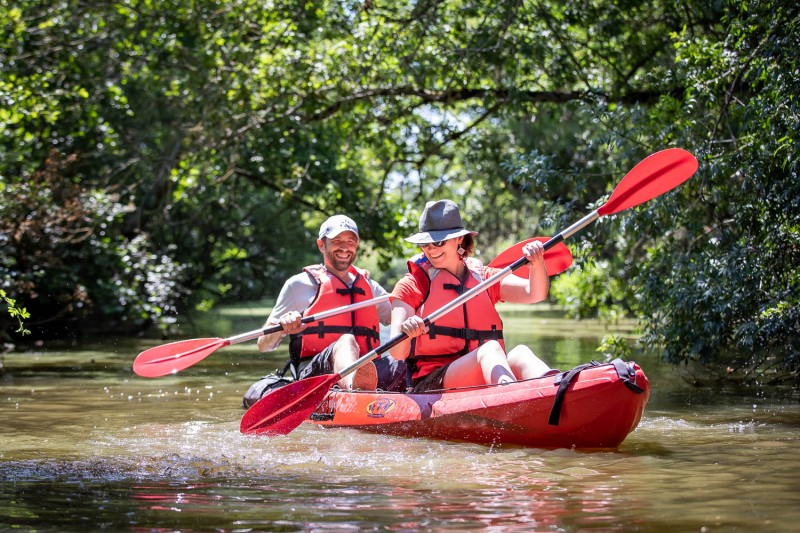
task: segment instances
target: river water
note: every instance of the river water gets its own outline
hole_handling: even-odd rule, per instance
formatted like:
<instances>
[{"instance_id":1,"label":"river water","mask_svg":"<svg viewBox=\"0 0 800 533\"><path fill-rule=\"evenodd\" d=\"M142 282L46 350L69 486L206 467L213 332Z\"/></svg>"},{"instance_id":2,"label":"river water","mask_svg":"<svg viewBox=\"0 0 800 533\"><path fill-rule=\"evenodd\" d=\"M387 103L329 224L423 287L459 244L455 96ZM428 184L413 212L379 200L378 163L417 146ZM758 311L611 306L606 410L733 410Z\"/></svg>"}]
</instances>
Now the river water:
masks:
<instances>
[{"instance_id":1,"label":"river water","mask_svg":"<svg viewBox=\"0 0 800 533\"><path fill-rule=\"evenodd\" d=\"M638 361L651 380L652 394L640 425L616 451L591 452L497 447L365 434L348 430L328 430L304 424L286 437L240 436L241 398L251 381L279 365L287 353L257 354L253 342L227 347L177 375L152 380L134 376L130 367L137 353L161 341L117 339L67 348L43 345L37 351L4 355L0 387L0 530L45 531L578 531L709 532L796 531L800 522L800 403L793 390L695 389L685 384L672 369L649 357ZM606 328L596 323L568 321L510 310L505 318L511 344L524 342L562 371L600 356L593 350ZM241 308L215 316L213 322L198 322L192 336L229 336L258 328L265 310Z\"/></svg>"}]
</instances>

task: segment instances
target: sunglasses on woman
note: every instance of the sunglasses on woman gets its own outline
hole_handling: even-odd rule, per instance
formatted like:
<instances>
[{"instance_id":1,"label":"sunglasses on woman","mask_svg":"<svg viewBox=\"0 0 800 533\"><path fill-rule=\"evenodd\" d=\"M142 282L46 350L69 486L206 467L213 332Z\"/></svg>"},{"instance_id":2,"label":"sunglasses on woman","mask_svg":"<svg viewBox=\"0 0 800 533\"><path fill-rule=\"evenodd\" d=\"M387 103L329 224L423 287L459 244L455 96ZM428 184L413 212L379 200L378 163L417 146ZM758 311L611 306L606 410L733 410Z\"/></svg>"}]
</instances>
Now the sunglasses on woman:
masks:
<instances>
[{"instance_id":1,"label":"sunglasses on woman","mask_svg":"<svg viewBox=\"0 0 800 533\"><path fill-rule=\"evenodd\" d=\"M420 248L424 250L425 249L429 247L433 247L438 248L442 247L447 241L447 239L443 240L429 243L424 243L419 245Z\"/></svg>"}]
</instances>

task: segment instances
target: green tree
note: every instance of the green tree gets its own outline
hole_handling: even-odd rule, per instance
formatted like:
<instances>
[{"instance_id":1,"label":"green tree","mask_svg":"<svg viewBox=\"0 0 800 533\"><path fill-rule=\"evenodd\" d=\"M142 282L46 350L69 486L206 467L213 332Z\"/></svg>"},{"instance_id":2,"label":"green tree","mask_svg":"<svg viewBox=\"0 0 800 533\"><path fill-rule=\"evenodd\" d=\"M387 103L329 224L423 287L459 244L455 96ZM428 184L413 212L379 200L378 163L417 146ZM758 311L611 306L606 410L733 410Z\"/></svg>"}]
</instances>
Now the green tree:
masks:
<instances>
[{"instance_id":1,"label":"green tree","mask_svg":"<svg viewBox=\"0 0 800 533\"><path fill-rule=\"evenodd\" d=\"M669 34L674 50L672 68L647 67L664 79L660 98L643 106L599 105L590 114L607 127L587 143L576 142L578 152L598 142L619 152L620 169L630 168L636 161L629 156L640 148L676 145L691 149L701 162L697 176L677 191L637 209L637 213L596 225L607 236L602 247L589 245L600 237L588 231L576 249L583 259L577 272L559 281L554 290L578 317L600 312L612 317L626 311L642 318L643 345L658 348L669 363L707 366L712 372L691 371L696 379L737 378L780 381L789 376L797 380L800 351L800 289L797 265L800 258L800 181L797 176L798 78L798 7L792 2L730 2L721 5L715 23L702 26L691 24ZM572 169L538 150L520 158L512 168L522 182L544 191L563 182L561 176Z\"/></svg>"},{"instance_id":2,"label":"green tree","mask_svg":"<svg viewBox=\"0 0 800 533\"><path fill-rule=\"evenodd\" d=\"M0 109L0 199L4 226L0 266L10 295L29 295L36 318L85 312L138 329L153 321L166 325L177 312L217 301L275 295L282 280L304 262L316 260L313 230L325 216L342 210L359 220L384 269L408 252L399 237L411 233L426 199L448 196L460 202L471 225L480 231L479 251L486 259L514 240L561 229L596 205L629 168L650 153L672 145L687 148L702 160L696 179L630 214L593 225L573 242L580 282L565 282L575 314L629 312L643 317L647 342L661 345L668 360L714 362L727 368L775 366L796 373L797 201L795 172L797 9L792 2L604 1L595 0L484 2L460 0L393 3L334 0L257 2L249 0L135 0L98 2L49 0L0 10L0 95L8 105Z\"/></svg>"},{"instance_id":3,"label":"green tree","mask_svg":"<svg viewBox=\"0 0 800 533\"><path fill-rule=\"evenodd\" d=\"M255 2L55 2L10 8L3 15L0 92L13 106L0 112L3 236L5 243L0 263L16 294L28 294L42 322L64 317L101 318L135 330L154 320L165 327L177 311L224 298L258 297L276 293L282 279L300 264L317 259L310 228L335 211L345 210L363 222L366 237L382 240L380 217L372 214L372 185L357 163L362 154L348 149L355 125L347 118L319 117L319 96L336 90L337 77L327 70L338 63L335 42L341 30L322 26L324 13L311 4L285 2L270 10Z\"/></svg>"},{"instance_id":4,"label":"green tree","mask_svg":"<svg viewBox=\"0 0 800 533\"><path fill-rule=\"evenodd\" d=\"M694 195L679 215L687 229L670 233L666 239L651 248L638 280L648 288L640 310L654 318L646 324L647 339L663 345L665 358L673 363L697 361L740 377L778 381L791 374L797 378L800 367L800 237L800 177L797 170L800 87L800 8L792 2L731 2L723 18L724 33L715 41L682 33L676 36L678 59L685 72L687 94L680 114L681 137L696 143L704 170L692 189ZM664 211L656 223L667 220L670 214Z\"/></svg>"}]
</instances>

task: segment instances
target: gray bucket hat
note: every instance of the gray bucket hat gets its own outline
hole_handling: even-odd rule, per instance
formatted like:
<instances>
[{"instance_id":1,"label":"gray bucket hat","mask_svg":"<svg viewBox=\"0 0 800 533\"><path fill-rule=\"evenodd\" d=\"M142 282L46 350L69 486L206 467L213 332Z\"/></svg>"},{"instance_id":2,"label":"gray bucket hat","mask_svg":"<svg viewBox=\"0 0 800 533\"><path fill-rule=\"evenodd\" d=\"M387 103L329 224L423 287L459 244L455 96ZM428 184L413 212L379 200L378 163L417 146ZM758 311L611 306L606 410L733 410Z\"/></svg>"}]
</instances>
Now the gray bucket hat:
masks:
<instances>
[{"instance_id":1,"label":"gray bucket hat","mask_svg":"<svg viewBox=\"0 0 800 533\"><path fill-rule=\"evenodd\" d=\"M423 244L445 240L468 234L477 235L478 233L464 228L458 205L450 200L440 200L427 203L419 222L419 232L405 239L406 241L416 244Z\"/></svg>"}]
</instances>

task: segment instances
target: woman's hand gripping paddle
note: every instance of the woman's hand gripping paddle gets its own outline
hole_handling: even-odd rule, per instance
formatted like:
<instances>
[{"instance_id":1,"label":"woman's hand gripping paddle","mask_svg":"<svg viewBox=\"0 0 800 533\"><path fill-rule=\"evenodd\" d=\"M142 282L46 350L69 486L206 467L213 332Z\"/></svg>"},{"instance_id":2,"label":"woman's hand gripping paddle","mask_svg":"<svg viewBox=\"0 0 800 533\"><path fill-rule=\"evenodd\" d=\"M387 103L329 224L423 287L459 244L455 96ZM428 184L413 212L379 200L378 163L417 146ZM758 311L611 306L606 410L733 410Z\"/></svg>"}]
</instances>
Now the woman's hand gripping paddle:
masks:
<instances>
[{"instance_id":1,"label":"woman's hand gripping paddle","mask_svg":"<svg viewBox=\"0 0 800 533\"><path fill-rule=\"evenodd\" d=\"M562 242L560 242L545 251L544 258L548 276L552 276L564 271L572 264L573 258L569 250ZM528 243L534 241L545 243L551 239L548 237L534 237L517 243L509 247L491 261L487 266L495 268L503 268L511 264L523 254L522 249ZM528 262L514 272L517 277L528 278L530 269Z\"/></svg>"},{"instance_id":2,"label":"woman's hand gripping paddle","mask_svg":"<svg viewBox=\"0 0 800 533\"><path fill-rule=\"evenodd\" d=\"M310 416L334 384L368 362L376 358L404 340L407 335L399 334L386 343L364 355L352 364L338 373L303 379L269 393L248 409L241 421L240 428L241 433L277 435L288 434ZM613 191L608 201L599 208L544 243L545 250L549 250L601 216L613 214L641 204L671 190L690 178L698 169L698 162L691 154L681 149L673 148L652 154L635 166L622 180ZM429 325L437 319L528 263L526 257L522 257L425 318L425 324Z\"/></svg>"},{"instance_id":3,"label":"woman's hand gripping paddle","mask_svg":"<svg viewBox=\"0 0 800 533\"><path fill-rule=\"evenodd\" d=\"M133 364L133 369L136 374L143 377L154 378L176 373L199 362L220 348L258 338L259 336L279 332L282 328L279 324L260 330L256 330L225 339L219 338L207 338L193 339L175 342L154 347L141 352L136 358ZM302 318L304 324L318 321L326 318L382 303L388 301L390 295L386 294L379 297L349 305L343 306Z\"/></svg>"}]
</instances>

